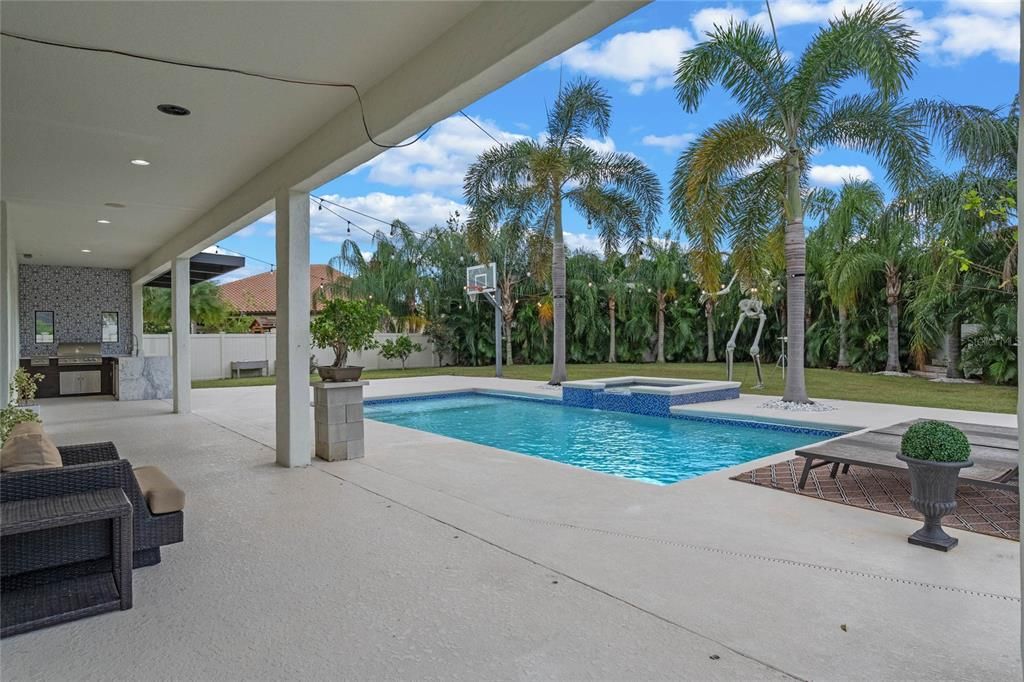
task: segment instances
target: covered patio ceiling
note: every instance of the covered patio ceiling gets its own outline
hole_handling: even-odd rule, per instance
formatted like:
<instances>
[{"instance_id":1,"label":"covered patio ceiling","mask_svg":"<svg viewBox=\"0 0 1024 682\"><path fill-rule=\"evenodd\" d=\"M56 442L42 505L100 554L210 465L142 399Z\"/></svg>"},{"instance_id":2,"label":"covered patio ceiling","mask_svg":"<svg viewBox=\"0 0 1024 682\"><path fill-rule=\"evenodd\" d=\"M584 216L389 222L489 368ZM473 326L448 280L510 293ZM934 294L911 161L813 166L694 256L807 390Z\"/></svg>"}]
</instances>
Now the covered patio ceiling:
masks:
<instances>
[{"instance_id":1,"label":"covered patio ceiling","mask_svg":"<svg viewBox=\"0 0 1024 682\"><path fill-rule=\"evenodd\" d=\"M184 3L118 2L13 2L4 2L2 52L2 197L18 254L31 253L35 263L131 268L135 282L145 282L166 269L173 258L196 253L272 209L272 194L283 186L306 191L359 165L383 149L367 140L361 117L379 143L396 144L628 14L645 2L206 2ZM362 112L351 88L300 85L26 41L14 36L305 80L354 83L364 99ZM162 103L187 107L192 115L171 117L157 110Z\"/></svg>"}]
</instances>

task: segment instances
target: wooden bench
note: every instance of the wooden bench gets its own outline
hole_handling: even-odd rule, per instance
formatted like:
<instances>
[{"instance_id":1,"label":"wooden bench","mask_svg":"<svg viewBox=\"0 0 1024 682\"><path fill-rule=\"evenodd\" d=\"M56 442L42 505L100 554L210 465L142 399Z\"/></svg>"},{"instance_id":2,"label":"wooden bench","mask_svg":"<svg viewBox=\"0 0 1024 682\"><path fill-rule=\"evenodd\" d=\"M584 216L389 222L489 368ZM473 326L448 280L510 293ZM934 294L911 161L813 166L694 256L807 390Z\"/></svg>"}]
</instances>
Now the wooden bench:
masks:
<instances>
[{"instance_id":1,"label":"wooden bench","mask_svg":"<svg viewBox=\"0 0 1024 682\"><path fill-rule=\"evenodd\" d=\"M269 369L269 362L266 360L255 360L251 361L231 361L230 366L232 378L240 377L241 371L248 370L260 370L260 376L267 376Z\"/></svg>"},{"instance_id":2,"label":"wooden bench","mask_svg":"<svg viewBox=\"0 0 1024 682\"><path fill-rule=\"evenodd\" d=\"M896 458L902 436L911 425L921 420L912 420L796 450L795 455L806 458L798 487L803 490L811 469L831 465L830 477L835 478L842 466L842 473L847 473L851 465L894 471L906 470L906 465ZM960 481L977 486L1017 491L1018 432L1016 428L993 426L959 422L948 422L967 435L974 466L960 470Z\"/></svg>"}]
</instances>

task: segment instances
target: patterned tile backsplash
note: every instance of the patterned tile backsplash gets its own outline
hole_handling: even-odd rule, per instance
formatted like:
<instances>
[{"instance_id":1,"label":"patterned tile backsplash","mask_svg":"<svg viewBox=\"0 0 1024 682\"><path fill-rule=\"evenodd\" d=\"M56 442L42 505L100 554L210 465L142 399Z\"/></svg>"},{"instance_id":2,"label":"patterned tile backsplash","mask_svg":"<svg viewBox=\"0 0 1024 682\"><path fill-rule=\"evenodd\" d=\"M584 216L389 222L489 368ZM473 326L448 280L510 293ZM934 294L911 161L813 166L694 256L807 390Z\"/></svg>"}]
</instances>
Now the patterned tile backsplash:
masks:
<instances>
[{"instance_id":1,"label":"patterned tile backsplash","mask_svg":"<svg viewBox=\"0 0 1024 682\"><path fill-rule=\"evenodd\" d=\"M101 314L107 312L118 312L118 342L103 342L101 347L103 355L126 355L131 350L131 292L130 271L117 269L20 264L19 269L19 305L20 355L24 357L35 355L55 355L57 343L66 341L97 342L101 340L102 329ZM54 315L54 343L35 343L34 320L36 311L52 311Z\"/></svg>"}]
</instances>

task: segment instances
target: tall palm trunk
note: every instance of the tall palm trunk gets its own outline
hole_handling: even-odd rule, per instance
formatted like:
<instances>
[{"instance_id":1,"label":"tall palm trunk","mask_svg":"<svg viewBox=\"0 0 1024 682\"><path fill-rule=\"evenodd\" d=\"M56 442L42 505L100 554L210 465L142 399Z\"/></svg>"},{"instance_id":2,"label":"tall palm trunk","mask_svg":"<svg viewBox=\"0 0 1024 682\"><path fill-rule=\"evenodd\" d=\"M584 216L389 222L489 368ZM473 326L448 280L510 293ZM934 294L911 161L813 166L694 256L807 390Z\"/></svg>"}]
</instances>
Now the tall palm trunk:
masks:
<instances>
[{"instance_id":1,"label":"tall palm trunk","mask_svg":"<svg viewBox=\"0 0 1024 682\"><path fill-rule=\"evenodd\" d=\"M847 336L848 328L848 312L845 305L838 305L839 327L839 344L837 368L848 368L849 364L847 350L848 340Z\"/></svg>"},{"instance_id":2,"label":"tall palm trunk","mask_svg":"<svg viewBox=\"0 0 1024 682\"><path fill-rule=\"evenodd\" d=\"M946 377L956 379L963 378L963 373L960 366L961 348L962 344L961 331L961 319L959 315L955 315L950 323L950 327L947 338L948 351L947 352L947 366Z\"/></svg>"},{"instance_id":3,"label":"tall palm trunk","mask_svg":"<svg viewBox=\"0 0 1024 682\"><path fill-rule=\"evenodd\" d=\"M608 363L617 363L616 354L616 301L614 297L610 297L608 304L609 312L610 334Z\"/></svg>"},{"instance_id":4,"label":"tall palm trunk","mask_svg":"<svg viewBox=\"0 0 1024 682\"><path fill-rule=\"evenodd\" d=\"M566 267L562 225L561 196L557 188L552 203L554 222L554 230L552 252L552 286L553 308L553 358L552 373L549 385L559 385L567 379L565 344L566 340L565 317Z\"/></svg>"},{"instance_id":5,"label":"tall palm trunk","mask_svg":"<svg viewBox=\"0 0 1024 682\"><path fill-rule=\"evenodd\" d=\"M888 307L887 344L887 361L885 371L890 372L900 372L899 345L899 298L901 290L901 280L897 267L887 262L884 269L886 281L886 299Z\"/></svg>"},{"instance_id":6,"label":"tall palm trunk","mask_svg":"<svg viewBox=\"0 0 1024 682\"><path fill-rule=\"evenodd\" d=\"M798 150L792 148L787 154L785 215L786 219L784 252L788 281L786 289L787 297L787 330L788 342L786 382L783 399L788 402L809 403L805 382L804 361L805 326L806 246L802 202L800 191L800 163Z\"/></svg>"},{"instance_id":7,"label":"tall palm trunk","mask_svg":"<svg viewBox=\"0 0 1024 682\"><path fill-rule=\"evenodd\" d=\"M666 296L664 292L658 290L657 297L657 363L666 363L664 348Z\"/></svg>"},{"instance_id":8,"label":"tall palm trunk","mask_svg":"<svg viewBox=\"0 0 1024 682\"><path fill-rule=\"evenodd\" d=\"M506 351L506 355L505 366L511 366L515 363L513 361L512 338L511 340L512 332L511 320L506 320L504 323L504 331Z\"/></svg>"},{"instance_id":9,"label":"tall palm trunk","mask_svg":"<svg viewBox=\"0 0 1024 682\"><path fill-rule=\"evenodd\" d=\"M717 358L715 350L715 331L713 314L715 305L713 299L708 298L704 306L705 310L707 334L707 347L706 362L717 362Z\"/></svg>"}]
</instances>

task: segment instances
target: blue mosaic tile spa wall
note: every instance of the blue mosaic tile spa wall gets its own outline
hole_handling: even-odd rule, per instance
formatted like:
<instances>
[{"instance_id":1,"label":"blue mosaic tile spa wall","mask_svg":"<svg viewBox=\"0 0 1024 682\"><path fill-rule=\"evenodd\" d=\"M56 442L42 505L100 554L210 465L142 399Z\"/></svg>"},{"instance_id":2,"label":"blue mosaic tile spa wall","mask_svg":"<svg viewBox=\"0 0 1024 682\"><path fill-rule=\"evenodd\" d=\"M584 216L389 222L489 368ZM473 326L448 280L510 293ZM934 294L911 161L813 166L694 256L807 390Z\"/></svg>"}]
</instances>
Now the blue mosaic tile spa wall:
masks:
<instances>
[{"instance_id":1,"label":"blue mosaic tile spa wall","mask_svg":"<svg viewBox=\"0 0 1024 682\"><path fill-rule=\"evenodd\" d=\"M729 388L673 395L642 393L619 393L569 387L564 387L562 394L563 404L568 406L624 412L652 416L670 416L670 410L672 406L733 399L740 397L738 388Z\"/></svg>"},{"instance_id":2,"label":"blue mosaic tile spa wall","mask_svg":"<svg viewBox=\"0 0 1024 682\"><path fill-rule=\"evenodd\" d=\"M19 316L21 357L36 355L54 355L58 342L100 342L102 330L101 312L118 312L118 342L103 343L101 348L104 355L128 355L131 347L131 292L130 271L117 269L20 264L19 269ZM34 320L36 311L52 311L54 315L54 343L35 343Z\"/></svg>"}]
</instances>

